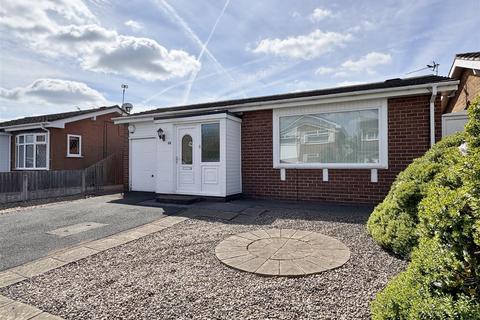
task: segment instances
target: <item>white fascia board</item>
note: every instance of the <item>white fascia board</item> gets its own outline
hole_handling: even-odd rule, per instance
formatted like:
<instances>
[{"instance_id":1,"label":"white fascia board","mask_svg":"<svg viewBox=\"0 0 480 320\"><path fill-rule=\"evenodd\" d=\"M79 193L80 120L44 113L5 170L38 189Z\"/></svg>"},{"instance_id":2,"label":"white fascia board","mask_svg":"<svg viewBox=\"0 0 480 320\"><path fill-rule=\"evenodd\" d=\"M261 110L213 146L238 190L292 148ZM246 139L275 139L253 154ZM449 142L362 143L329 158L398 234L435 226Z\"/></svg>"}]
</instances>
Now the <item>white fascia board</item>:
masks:
<instances>
[{"instance_id":1,"label":"white fascia board","mask_svg":"<svg viewBox=\"0 0 480 320\"><path fill-rule=\"evenodd\" d=\"M118 108L113 108L111 109L101 110L94 112L89 113L60 120L49 122L44 122L32 123L0 127L0 129L3 129L8 132L13 131L27 130L41 128L65 128L65 123L73 122L98 116L102 115L116 112L120 114L126 114Z\"/></svg>"},{"instance_id":2,"label":"white fascia board","mask_svg":"<svg viewBox=\"0 0 480 320\"><path fill-rule=\"evenodd\" d=\"M414 85L406 87L398 87L351 92L309 97L295 98L261 102L251 102L242 104L196 109L175 110L171 111L154 113L146 115L134 115L121 118L114 118L114 123L128 123L138 121L135 119L143 119L139 121L146 121L157 116L182 115L180 114L191 113L196 111L201 112L228 110L234 112L252 111L257 110L278 108L296 106L304 104L320 104L336 102L343 102L357 100L365 100L381 98L397 97L421 94L430 94L432 86L436 84L439 92L446 92L458 89L458 79L446 82L441 82L418 85Z\"/></svg>"},{"instance_id":3,"label":"white fascia board","mask_svg":"<svg viewBox=\"0 0 480 320\"><path fill-rule=\"evenodd\" d=\"M124 124L133 123L144 122L153 121L154 119L154 117L150 115L148 115L148 116L136 118L126 117L112 118L112 119L114 122L114 124Z\"/></svg>"},{"instance_id":4,"label":"white fascia board","mask_svg":"<svg viewBox=\"0 0 480 320\"><path fill-rule=\"evenodd\" d=\"M480 60L467 60L456 58L451 68L450 67L449 77L451 77L456 74L456 72L458 68L471 69L475 69L480 70Z\"/></svg>"},{"instance_id":5,"label":"white fascia board","mask_svg":"<svg viewBox=\"0 0 480 320\"><path fill-rule=\"evenodd\" d=\"M91 113L84 114L68 118L54 121L50 122L48 126L46 127L61 128L65 128L65 124L68 123L82 120L99 116L106 114L113 113L126 114L118 108L111 108L113 109L108 109L96 111Z\"/></svg>"},{"instance_id":6,"label":"white fascia board","mask_svg":"<svg viewBox=\"0 0 480 320\"><path fill-rule=\"evenodd\" d=\"M241 122L241 119L232 116L227 114L228 113L217 113L219 114L201 115L197 116L181 117L173 117L171 118L154 120L154 123L158 124L165 123L186 123L203 122L213 120L225 119L229 119L237 122Z\"/></svg>"},{"instance_id":7,"label":"white fascia board","mask_svg":"<svg viewBox=\"0 0 480 320\"><path fill-rule=\"evenodd\" d=\"M16 125L5 127L1 127L0 129L2 129L6 132L20 131L27 130L36 129L40 129L49 125L49 123L48 122L44 122L42 123L33 123Z\"/></svg>"}]
</instances>

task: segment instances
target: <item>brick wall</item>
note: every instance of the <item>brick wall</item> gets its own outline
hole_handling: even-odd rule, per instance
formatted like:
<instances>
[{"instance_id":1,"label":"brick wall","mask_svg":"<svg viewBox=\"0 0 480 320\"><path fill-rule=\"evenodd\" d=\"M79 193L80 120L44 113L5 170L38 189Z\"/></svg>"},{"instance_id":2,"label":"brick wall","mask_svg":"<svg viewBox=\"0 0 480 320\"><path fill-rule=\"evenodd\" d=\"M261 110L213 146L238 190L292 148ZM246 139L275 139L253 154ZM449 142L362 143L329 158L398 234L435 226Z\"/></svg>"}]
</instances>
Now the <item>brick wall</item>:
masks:
<instances>
[{"instance_id":1,"label":"brick wall","mask_svg":"<svg viewBox=\"0 0 480 320\"><path fill-rule=\"evenodd\" d=\"M55 128L49 128L50 134L50 161L49 166L51 170L68 170L85 168L101 160L112 153L116 153L123 152L126 145L128 156L128 134L126 126L122 125L115 125L111 118L120 116L117 112L98 116L94 120L90 118L65 124L65 129ZM82 135L82 158L77 158L67 157L67 134ZM16 149L15 148L15 136L19 134L26 133L39 132L43 133L46 131L38 130L28 130L26 131L16 132L12 136L12 150L11 154L12 160L12 170L15 170ZM119 162L117 166L123 166L123 162Z\"/></svg>"},{"instance_id":2,"label":"brick wall","mask_svg":"<svg viewBox=\"0 0 480 320\"><path fill-rule=\"evenodd\" d=\"M465 110L468 105L472 102L474 98L480 95L480 75L474 75L472 69L467 69L462 72L460 78L460 82L458 88L454 97L450 99L449 104L447 108L447 113L453 112L457 112Z\"/></svg>"},{"instance_id":3,"label":"brick wall","mask_svg":"<svg viewBox=\"0 0 480 320\"><path fill-rule=\"evenodd\" d=\"M111 118L120 116L118 113L111 113L96 117L96 121L90 118L65 124L65 129L50 129L51 145L50 143L51 166L51 170L68 170L85 168L101 160L110 154L121 152L126 141L125 134L126 136L125 128L114 124ZM82 136L81 148L82 158L67 157L67 134L80 135Z\"/></svg>"},{"instance_id":4,"label":"brick wall","mask_svg":"<svg viewBox=\"0 0 480 320\"><path fill-rule=\"evenodd\" d=\"M323 182L322 170L314 169L286 169L286 181L280 181L280 169L273 169L272 141L272 110L245 112L242 119L242 171L243 193L252 197L294 200L308 200L342 202L377 203L384 198L396 176L401 171L414 159L424 154L430 147L429 105L430 95L408 97L388 99L388 122L389 168L385 170L378 170L378 183L372 183L370 177L370 169L329 169L329 182ZM437 141L441 136L441 105L439 96L436 102L436 135Z\"/></svg>"}]
</instances>

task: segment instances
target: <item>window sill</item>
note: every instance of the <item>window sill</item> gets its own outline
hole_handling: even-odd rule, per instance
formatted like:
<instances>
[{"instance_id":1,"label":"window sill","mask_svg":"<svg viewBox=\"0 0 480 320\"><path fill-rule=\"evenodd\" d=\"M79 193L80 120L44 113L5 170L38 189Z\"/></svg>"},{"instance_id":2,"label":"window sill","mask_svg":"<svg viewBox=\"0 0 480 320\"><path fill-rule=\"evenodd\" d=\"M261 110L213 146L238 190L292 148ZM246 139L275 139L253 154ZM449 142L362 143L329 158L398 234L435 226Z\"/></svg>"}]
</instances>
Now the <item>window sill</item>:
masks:
<instances>
[{"instance_id":1,"label":"window sill","mask_svg":"<svg viewBox=\"0 0 480 320\"><path fill-rule=\"evenodd\" d=\"M81 155L67 155L66 158L83 158L83 156Z\"/></svg>"},{"instance_id":2,"label":"window sill","mask_svg":"<svg viewBox=\"0 0 480 320\"><path fill-rule=\"evenodd\" d=\"M388 169L388 165L381 164L377 163L367 164L323 164L313 163L309 164L301 163L296 164L290 163L277 163L273 165L273 169Z\"/></svg>"},{"instance_id":3,"label":"window sill","mask_svg":"<svg viewBox=\"0 0 480 320\"><path fill-rule=\"evenodd\" d=\"M50 169L47 168L14 168L13 171L46 171Z\"/></svg>"}]
</instances>

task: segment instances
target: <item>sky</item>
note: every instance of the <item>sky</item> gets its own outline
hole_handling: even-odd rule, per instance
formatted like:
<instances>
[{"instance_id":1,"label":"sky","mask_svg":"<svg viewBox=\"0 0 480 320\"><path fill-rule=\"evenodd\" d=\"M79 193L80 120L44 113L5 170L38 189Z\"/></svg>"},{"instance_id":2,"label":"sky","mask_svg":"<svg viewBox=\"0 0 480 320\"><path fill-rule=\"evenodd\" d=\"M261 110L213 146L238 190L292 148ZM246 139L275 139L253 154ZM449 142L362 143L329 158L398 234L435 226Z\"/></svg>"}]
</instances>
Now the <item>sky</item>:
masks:
<instances>
[{"instance_id":1,"label":"sky","mask_svg":"<svg viewBox=\"0 0 480 320\"><path fill-rule=\"evenodd\" d=\"M325 88L430 74L430 70L415 71L434 61L440 64L439 75L447 75L455 54L480 50L480 1L392 0L377 1L243 0L143 0L118 1L108 0L17 0L1 2L0 10L0 121L35 115L70 111L123 103L121 84L128 84L124 100L134 105L133 112L171 106Z\"/></svg>"}]
</instances>

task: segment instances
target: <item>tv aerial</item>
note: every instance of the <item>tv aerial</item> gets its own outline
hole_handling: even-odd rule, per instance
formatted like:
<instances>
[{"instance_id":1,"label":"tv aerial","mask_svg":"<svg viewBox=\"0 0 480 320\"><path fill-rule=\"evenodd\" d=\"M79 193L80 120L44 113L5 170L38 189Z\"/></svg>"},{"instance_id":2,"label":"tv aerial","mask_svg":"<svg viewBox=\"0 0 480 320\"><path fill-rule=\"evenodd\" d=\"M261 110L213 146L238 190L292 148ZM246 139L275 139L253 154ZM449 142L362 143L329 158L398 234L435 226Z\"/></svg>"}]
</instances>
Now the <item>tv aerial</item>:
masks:
<instances>
[{"instance_id":1,"label":"tv aerial","mask_svg":"<svg viewBox=\"0 0 480 320\"><path fill-rule=\"evenodd\" d=\"M438 68L440 64L439 64L434 61L433 60L431 64L427 64L425 67L409 72L405 73L408 74L416 73L427 69L433 70L431 71L435 73L435 75L438 75Z\"/></svg>"}]
</instances>

